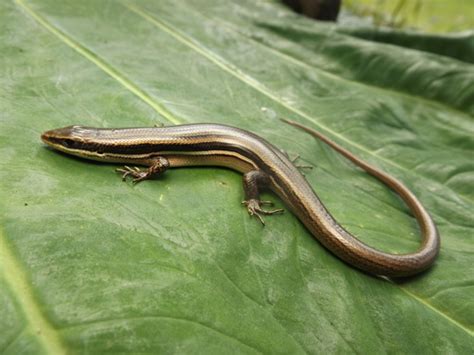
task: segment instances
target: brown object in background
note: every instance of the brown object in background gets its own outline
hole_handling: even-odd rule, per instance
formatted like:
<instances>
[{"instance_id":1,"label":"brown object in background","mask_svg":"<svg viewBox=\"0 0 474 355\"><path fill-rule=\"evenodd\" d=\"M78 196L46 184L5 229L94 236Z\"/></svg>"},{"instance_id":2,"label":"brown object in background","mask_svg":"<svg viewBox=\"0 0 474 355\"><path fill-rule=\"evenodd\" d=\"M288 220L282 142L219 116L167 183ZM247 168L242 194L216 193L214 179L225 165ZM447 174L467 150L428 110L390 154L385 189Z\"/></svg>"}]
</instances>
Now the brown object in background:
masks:
<instances>
[{"instance_id":1,"label":"brown object in background","mask_svg":"<svg viewBox=\"0 0 474 355\"><path fill-rule=\"evenodd\" d=\"M283 0L283 3L290 7L296 12L315 19L325 21L336 21L340 8L342 0Z\"/></svg>"}]
</instances>

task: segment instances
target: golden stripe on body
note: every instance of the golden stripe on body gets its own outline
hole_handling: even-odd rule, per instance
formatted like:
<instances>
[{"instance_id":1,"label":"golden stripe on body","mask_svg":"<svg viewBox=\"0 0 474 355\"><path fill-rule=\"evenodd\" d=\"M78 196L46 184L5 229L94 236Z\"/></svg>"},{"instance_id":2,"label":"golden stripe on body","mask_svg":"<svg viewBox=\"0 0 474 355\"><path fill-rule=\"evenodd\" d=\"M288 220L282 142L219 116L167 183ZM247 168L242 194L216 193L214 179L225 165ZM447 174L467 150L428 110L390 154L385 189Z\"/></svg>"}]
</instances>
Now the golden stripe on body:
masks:
<instances>
[{"instance_id":1,"label":"golden stripe on body","mask_svg":"<svg viewBox=\"0 0 474 355\"><path fill-rule=\"evenodd\" d=\"M268 142L252 133L228 126L202 124L175 126L166 128L108 129L99 129L79 127L71 127L45 132L42 137L46 143L61 151L89 159L111 162L120 162L150 165L154 157L161 155L169 159L170 167L204 165L215 165L228 167L245 173L254 170L262 171L267 174L271 183L270 187L290 206L292 210L318 240L331 251L348 263L365 271L379 275L394 276L408 276L423 271L433 263L439 251L439 237L435 226L428 213L412 193L396 179L359 159L346 150L318 132L294 122L286 121L320 139L398 193L413 212L420 225L423 242L419 250L413 253L399 255L381 252L366 245L344 229L330 214L312 189L293 164ZM186 150L160 152L160 146L170 146L170 141L174 146L181 147ZM84 149L72 149L60 143L68 140L79 143ZM145 150L157 150L147 153L132 153L140 149ZM112 153L105 150L117 150L117 146L124 150L119 153ZM204 149L212 145L214 149Z\"/></svg>"}]
</instances>

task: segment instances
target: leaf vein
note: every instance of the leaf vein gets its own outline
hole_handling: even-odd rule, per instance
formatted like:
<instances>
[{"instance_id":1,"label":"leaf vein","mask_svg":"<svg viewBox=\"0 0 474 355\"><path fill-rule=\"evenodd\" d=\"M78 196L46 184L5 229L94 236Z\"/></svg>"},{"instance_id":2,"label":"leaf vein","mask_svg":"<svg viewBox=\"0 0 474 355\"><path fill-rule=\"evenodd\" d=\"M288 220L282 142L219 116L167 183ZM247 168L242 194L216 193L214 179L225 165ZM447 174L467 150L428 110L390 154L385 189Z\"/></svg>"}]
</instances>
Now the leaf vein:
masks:
<instances>
[{"instance_id":1,"label":"leaf vein","mask_svg":"<svg viewBox=\"0 0 474 355\"><path fill-rule=\"evenodd\" d=\"M474 336L474 332L470 330L458 321L454 319L447 314L441 311L425 300L417 295L413 293L406 288L401 286L399 286L402 291L407 294L413 298L418 302L429 309L435 313L439 315L456 326L464 331L471 336Z\"/></svg>"},{"instance_id":2,"label":"leaf vein","mask_svg":"<svg viewBox=\"0 0 474 355\"><path fill-rule=\"evenodd\" d=\"M259 353L263 354L263 351L260 350L251 345L250 345L235 337L226 333L223 331L206 324L199 321L181 317L160 315L145 315L143 316L129 317L119 318L115 318L96 320L88 322L84 322L80 324L71 325L63 328L60 330L69 330L81 327L93 325L98 325L123 321L158 320L162 320L175 321L185 323L190 323L207 329L218 334L223 337L228 338L237 342Z\"/></svg>"},{"instance_id":3,"label":"leaf vein","mask_svg":"<svg viewBox=\"0 0 474 355\"><path fill-rule=\"evenodd\" d=\"M68 353L64 347L57 331L47 318L43 313L36 299L27 276L23 268L16 259L17 257L8 244L7 238L0 229L0 269L7 284L9 284L12 291L14 293L19 304L24 313L28 326L34 333L38 339L43 345L47 353L54 354L63 354Z\"/></svg>"},{"instance_id":4,"label":"leaf vein","mask_svg":"<svg viewBox=\"0 0 474 355\"><path fill-rule=\"evenodd\" d=\"M157 112L169 121L175 124L183 123L178 119L172 113L159 103L154 100L147 92L140 88L128 78L95 53L85 47L49 22L42 16L36 12L22 0L15 0L16 3L40 25L54 35L65 44L83 56L102 70L118 82L124 87L150 106Z\"/></svg>"}]
</instances>

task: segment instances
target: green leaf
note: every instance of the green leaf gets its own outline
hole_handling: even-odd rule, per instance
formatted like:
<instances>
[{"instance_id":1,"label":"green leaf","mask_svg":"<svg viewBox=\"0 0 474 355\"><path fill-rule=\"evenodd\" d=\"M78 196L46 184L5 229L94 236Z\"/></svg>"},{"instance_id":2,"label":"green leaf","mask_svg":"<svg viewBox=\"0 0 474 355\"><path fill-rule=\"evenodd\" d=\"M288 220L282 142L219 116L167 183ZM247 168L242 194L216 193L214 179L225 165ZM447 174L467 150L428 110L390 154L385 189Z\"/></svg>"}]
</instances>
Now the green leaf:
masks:
<instances>
[{"instance_id":1,"label":"green leaf","mask_svg":"<svg viewBox=\"0 0 474 355\"><path fill-rule=\"evenodd\" d=\"M380 39L343 33L344 29L304 19L273 2L165 1L88 1L19 0L0 2L0 313L0 349L5 353L219 353L470 353L474 347L473 218L473 136L474 70L472 64L421 49L434 47L432 36L416 50L393 31L389 45ZM45 148L39 138L42 131L73 124L103 127L147 126L199 122L225 123L253 131L314 167L306 176L327 207L344 226L372 246L394 253L416 250L420 240L416 222L396 196L320 142L280 122L277 117L291 118L322 132L357 155L404 181L417 195L435 219L443 241L437 264L421 276L395 282L366 275L347 265L324 249L291 213L268 218L265 229L242 208L241 175L230 170L207 167L171 170L161 179L131 186L113 173L114 166L71 158ZM472 46L472 37L452 37L454 46ZM283 203L270 193L267 198Z\"/></svg>"}]
</instances>

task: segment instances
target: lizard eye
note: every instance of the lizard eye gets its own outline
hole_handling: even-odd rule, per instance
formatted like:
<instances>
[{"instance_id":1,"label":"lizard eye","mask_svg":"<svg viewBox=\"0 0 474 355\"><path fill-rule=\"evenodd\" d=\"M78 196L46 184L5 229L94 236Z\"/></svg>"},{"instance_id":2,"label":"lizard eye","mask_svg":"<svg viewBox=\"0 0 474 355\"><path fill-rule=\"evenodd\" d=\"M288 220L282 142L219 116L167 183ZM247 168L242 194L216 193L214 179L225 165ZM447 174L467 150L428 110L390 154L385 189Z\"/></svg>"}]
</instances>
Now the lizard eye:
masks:
<instances>
[{"instance_id":1,"label":"lizard eye","mask_svg":"<svg viewBox=\"0 0 474 355\"><path fill-rule=\"evenodd\" d=\"M66 139L62 141L62 145L67 148L72 148L70 149L77 148L79 146L79 142L72 140Z\"/></svg>"}]
</instances>

